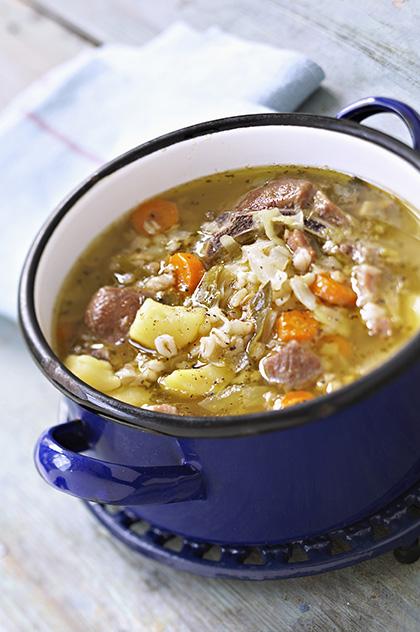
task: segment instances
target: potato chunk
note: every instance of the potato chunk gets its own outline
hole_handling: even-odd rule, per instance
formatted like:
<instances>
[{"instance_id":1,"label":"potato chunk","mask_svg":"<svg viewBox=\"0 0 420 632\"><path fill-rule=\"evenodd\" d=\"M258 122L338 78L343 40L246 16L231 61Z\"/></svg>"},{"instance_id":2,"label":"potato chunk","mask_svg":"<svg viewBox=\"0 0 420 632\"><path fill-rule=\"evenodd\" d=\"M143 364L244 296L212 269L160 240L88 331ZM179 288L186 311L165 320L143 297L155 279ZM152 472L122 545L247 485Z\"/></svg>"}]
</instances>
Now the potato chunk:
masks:
<instances>
[{"instance_id":1,"label":"potato chunk","mask_svg":"<svg viewBox=\"0 0 420 632\"><path fill-rule=\"evenodd\" d=\"M129 334L133 340L148 348L155 348L155 339L159 336L165 334L172 336L179 350L192 342L198 337L200 328L203 324L205 319L205 309L199 307L190 309L182 306L170 306L159 303L148 297L137 312L135 319L130 329Z\"/></svg>"},{"instance_id":2,"label":"potato chunk","mask_svg":"<svg viewBox=\"0 0 420 632\"><path fill-rule=\"evenodd\" d=\"M111 393L112 397L126 403L130 404L134 406L140 407L150 402L151 396L150 391L142 386L130 385L126 385L119 388Z\"/></svg>"},{"instance_id":3,"label":"potato chunk","mask_svg":"<svg viewBox=\"0 0 420 632\"><path fill-rule=\"evenodd\" d=\"M164 389L178 396L191 397L191 398L205 396L219 391L234 378L234 372L230 369L226 367L221 367L210 364L199 368L185 369L176 370L167 376L161 379L160 384Z\"/></svg>"},{"instance_id":4,"label":"potato chunk","mask_svg":"<svg viewBox=\"0 0 420 632\"><path fill-rule=\"evenodd\" d=\"M100 360L88 355L69 355L65 361L65 366L75 375L81 380L99 391L106 393L112 392L120 386L120 379L114 375L112 367L110 363L104 360Z\"/></svg>"}]
</instances>

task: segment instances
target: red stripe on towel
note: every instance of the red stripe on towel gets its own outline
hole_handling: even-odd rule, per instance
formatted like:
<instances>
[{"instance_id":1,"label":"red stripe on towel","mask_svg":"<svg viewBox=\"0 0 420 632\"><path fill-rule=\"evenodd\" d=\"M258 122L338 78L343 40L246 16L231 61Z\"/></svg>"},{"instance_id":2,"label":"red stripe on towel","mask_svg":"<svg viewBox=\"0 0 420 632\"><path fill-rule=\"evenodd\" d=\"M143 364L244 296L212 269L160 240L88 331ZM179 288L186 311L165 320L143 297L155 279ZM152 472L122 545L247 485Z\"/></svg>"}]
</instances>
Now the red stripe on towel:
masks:
<instances>
[{"instance_id":1,"label":"red stripe on towel","mask_svg":"<svg viewBox=\"0 0 420 632\"><path fill-rule=\"evenodd\" d=\"M86 150L82 147L57 130L52 127L42 119L34 112L27 112L26 116L41 129L64 144L69 149L96 164L102 164L106 161Z\"/></svg>"}]
</instances>

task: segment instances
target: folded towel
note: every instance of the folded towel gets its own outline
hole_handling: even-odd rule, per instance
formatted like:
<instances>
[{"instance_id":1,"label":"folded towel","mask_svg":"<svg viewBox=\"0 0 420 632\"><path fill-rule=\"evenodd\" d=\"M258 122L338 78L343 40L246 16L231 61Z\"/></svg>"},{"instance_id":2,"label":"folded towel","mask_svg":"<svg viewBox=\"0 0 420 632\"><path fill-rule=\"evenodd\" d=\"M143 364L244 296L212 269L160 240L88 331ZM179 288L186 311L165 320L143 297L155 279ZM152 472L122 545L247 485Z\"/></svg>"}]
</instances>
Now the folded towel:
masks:
<instances>
[{"instance_id":1,"label":"folded towel","mask_svg":"<svg viewBox=\"0 0 420 632\"><path fill-rule=\"evenodd\" d=\"M36 232L57 203L85 177L103 163L129 148L163 133L198 122L230 115L272 111L293 111L318 87L324 76L322 69L302 54L240 39L214 28L200 33L183 24L176 23L142 48L113 45L94 49L55 69L17 97L0 118L0 225L0 313L15 319L17 283L24 256Z\"/></svg>"}]
</instances>

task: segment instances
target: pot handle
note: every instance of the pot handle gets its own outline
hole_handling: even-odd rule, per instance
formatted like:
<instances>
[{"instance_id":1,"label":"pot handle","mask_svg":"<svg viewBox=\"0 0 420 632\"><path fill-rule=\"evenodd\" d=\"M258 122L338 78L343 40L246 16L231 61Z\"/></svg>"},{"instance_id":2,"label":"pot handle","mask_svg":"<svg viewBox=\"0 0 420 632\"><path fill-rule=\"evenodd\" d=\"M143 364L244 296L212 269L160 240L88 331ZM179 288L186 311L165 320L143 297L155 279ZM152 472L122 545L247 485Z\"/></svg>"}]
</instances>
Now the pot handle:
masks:
<instances>
[{"instance_id":1,"label":"pot handle","mask_svg":"<svg viewBox=\"0 0 420 632\"><path fill-rule=\"evenodd\" d=\"M398 100L384 97L366 97L346 107L339 112L336 117L338 119L348 119L359 123L369 116L381 113L394 113L404 122L408 129L412 139L414 150L420 151L420 116L413 108Z\"/></svg>"},{"instance_id":2,"label":"pot handle","mask_svg":"<svg viewBox=\"0 0 420 632\"><path fill-rule=\"evenodd\" d=\"M82 421L70 421L49 429L40 436L35 449L35 463L40 474L50 485L81 499L115 505L131 505L164 504L204 498L204 489L202 475L198 468L190 464L162 466L125 466L97 459L82 453L90 448Z\"/></svg>"}]
</instances>

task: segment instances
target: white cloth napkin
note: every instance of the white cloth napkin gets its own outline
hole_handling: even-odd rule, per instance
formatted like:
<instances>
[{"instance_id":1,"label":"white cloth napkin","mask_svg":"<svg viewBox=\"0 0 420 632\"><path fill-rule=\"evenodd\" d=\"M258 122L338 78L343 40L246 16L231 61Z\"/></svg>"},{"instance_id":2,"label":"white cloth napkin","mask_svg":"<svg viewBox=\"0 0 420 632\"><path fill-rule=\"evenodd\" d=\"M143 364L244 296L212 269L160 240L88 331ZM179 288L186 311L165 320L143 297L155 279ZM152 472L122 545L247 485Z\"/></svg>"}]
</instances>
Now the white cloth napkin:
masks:
<instances>
[{"instance_id":1,"label":"white cloth napkin","mask_svg":"<svg viewBox=\"0 0 420 632\"><path fill-rule=\"evenodd\" d=\"M18 279L25 255L36 232L60 200L85 177L103 163L139 143L183 126L228 115L273 111L293 111L318 87L324 76L322 69L302 54L240 39L214 28L200 33L178 22L141 48L113 45L94 49L55 69L21 94L0 116L0 314L15 318Z\"/></svg>"}]
</instances>

